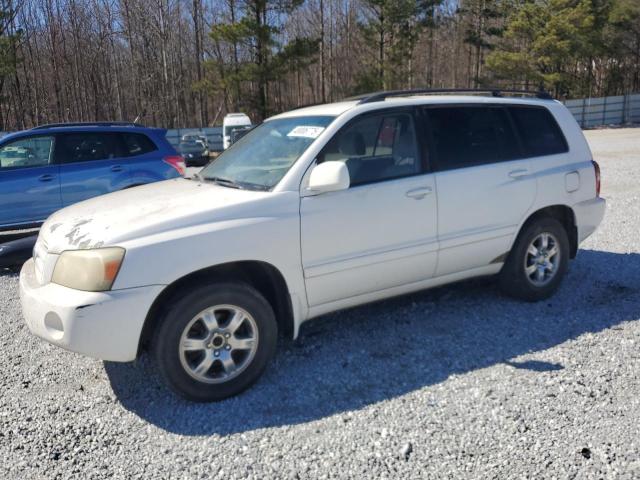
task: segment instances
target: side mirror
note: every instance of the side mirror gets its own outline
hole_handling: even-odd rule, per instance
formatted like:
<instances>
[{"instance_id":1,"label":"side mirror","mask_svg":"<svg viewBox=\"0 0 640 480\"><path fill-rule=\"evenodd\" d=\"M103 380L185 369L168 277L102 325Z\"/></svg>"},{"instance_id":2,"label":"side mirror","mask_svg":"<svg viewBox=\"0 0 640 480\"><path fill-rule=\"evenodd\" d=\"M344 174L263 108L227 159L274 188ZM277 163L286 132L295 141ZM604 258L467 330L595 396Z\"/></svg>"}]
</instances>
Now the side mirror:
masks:
<instances>
[{"instance_id":1,"label":"side mirror","mask_svg":"<svg viewBox=\"0 0 640 480\"><path fill-rule=\"evenodd\" d=\"M315 195L323 193L348 189L350 185L350 179L349 172L345 163L338 161L326 161L314 167L310 175L309 182L307 190L310 195Z\"/></svg>"}]
</instances>

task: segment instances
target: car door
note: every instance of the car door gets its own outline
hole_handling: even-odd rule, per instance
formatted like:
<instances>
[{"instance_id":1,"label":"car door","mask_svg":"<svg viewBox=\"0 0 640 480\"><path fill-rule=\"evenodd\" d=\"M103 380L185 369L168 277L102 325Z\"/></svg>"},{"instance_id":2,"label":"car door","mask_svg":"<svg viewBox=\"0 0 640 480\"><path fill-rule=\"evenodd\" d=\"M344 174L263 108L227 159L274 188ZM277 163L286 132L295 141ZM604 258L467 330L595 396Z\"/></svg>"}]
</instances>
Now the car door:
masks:
<instances>
[{"instance_id":1,"label":"car door","mask_svg":"<svg viewBox=\"0 0 640 480\"><path fill-rule=\"evenodd\" d=\"M536 180L531 174L530 163L523 153L521 145L508 112L503 106L479 105L428 107L426 111L428 121L438 195L438 236L440 247L437 276L503 263L510 246L512 238L536 198Z\"/></svg>"},{"instance_id":2,"label":"car door","mask_svg":"<svg viewBox=\"0 0 640 480\"><path fill-rule=\"evenodd\" d=\"M62 203L66 206L93 197L121 189L129 185L130 172L128 160L125 155L124 148L119 134L114 132L73 132L57 134L56 153L56 158L60 166L60 174Z\"/></svg>"},{"instance_id":3,"label":"car door","mask_svg":"<svg viewBox=\"0 0 640 480\"><path fill-rule=\"evenodd\" d=\"M43 222L50 214L62 207L58 166L53 163L54 136L46 135L34 135L4 142L0 148L0 227Z\"/></svg>"},{"instance_id":4,"label":"car door","mask_svg":"<svg viewBox=\"0 0 640 480\"><path fill-rule=\"evenodd\" d=\"M300 206L302 258L308 301L311 307L428 279L434 273L437 257L437 213L434 174L426 173L416 135L416 120L411 110L370 114L358 117L338 132L322 151L315 162L342 161L346 163L350 174L351 187L346 190L302 197Z\"/></svg>"}]
</instances>

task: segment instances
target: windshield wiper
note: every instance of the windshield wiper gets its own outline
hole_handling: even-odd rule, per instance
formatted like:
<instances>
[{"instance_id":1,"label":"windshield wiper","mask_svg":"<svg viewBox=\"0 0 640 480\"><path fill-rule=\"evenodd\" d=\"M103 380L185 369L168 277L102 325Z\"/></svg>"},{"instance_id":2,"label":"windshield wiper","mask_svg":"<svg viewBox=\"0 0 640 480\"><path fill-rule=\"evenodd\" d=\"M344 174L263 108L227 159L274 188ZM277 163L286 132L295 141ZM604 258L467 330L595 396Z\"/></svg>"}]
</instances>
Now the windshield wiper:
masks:
<instances>
[{"instance_id":1,"label":"windshield wiper","mask_svg":"<svg viewBox=\"0 0 640 480\"><path fill-rule=\"evenodd\" d=\"M232 180L220 177L200 177L207 181L211 181L222 186L239 189L244 189L242 188L244 187L237 183Z\"/></svg>"},{"instance_id":2,"label":"windshield wiper","mask_svg":"<svg viewBox=\"0 0 640 480\"><path fill-rule=\"evenodd\" d=\"M256 184L245 182L237 182L230 179L215 176L211 177L205 177L200 174L196 174L199 180L205 182L209 181L226 187L240 189L244 190L265 191L269 191L271 187L263 185Z\"/></svg>"}]
</instances>

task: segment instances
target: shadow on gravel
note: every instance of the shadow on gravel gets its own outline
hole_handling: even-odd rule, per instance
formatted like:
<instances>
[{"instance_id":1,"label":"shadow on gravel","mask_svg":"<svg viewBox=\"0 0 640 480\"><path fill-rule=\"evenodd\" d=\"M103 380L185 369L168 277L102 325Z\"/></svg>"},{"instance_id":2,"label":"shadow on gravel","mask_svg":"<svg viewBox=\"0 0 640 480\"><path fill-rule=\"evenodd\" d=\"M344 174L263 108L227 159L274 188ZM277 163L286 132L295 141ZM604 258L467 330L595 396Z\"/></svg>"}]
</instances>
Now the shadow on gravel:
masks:
<instances>
[{"instance_id":1,"label":"shadow on gravel","mask_svg":"<svg viewBox=\"0 0 640 480\"><path fill-rule=\"evenodd\" d=\"M549 362L533 360L529 360L527 361L518 362L516 361L505 361L504 364L505 364L518 369L528 370L538 372L544 372L555 371L565 369L562 365Z\"/></svg>"},{"instance_id":2,"label":"shadow on gravel","mask_svg":"<svg viewBox=\"0 0 640 480\"><path fill-rule=\"evenodd\" d=\"M559 292L548 301L532 304L512 300L500 294L493 279L481 279L418 293L329 315L304 325L298 342L282 341L277 356L264 376L255 386L240 396L214 404L193 404L177 398L162 386L147 356L132 364L105 363L105 368L115 393L122 405L145 420L165 430L185 435L227 434L313 421L327 416L360 408L442 382L451 376L502 363L540 375L550 375L564 366L539 360L511 360L521 355L545 350L589 332L597 332L640 317L640 255L581 250Z\"/></svg>"}]
</instances>

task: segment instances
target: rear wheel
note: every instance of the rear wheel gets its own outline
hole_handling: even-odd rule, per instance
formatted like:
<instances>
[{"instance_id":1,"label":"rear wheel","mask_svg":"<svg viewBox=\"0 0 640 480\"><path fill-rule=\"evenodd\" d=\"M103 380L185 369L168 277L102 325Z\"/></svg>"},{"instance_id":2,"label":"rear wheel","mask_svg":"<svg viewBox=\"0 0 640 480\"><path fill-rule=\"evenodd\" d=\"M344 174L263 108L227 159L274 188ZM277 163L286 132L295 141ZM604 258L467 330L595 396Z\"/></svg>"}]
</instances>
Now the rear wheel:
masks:
<instances>
[{"instance_id":1,"label":"rear wheel","mask_svg":"<svg viewBox=\"0 0 640 480\"><path fill-rule=\"evenodd\" d=\"M525 226L519 235L500 273L500 284L503 291L513 297L529 301L538 301L549 297L557 290L567 269L570 252L568 236L566 231L561 223L555 219L547 217L535 220Z\"/></svg>"},{"instance_id":2,"label":"rear wheel","mask_svg":"<svg viewBox=\"0 0 640 480\"><path fill-rule=\"evenodd\" d=\"M277 339L277 324L271 306L258 291L247 285L236 283L216 283L201 287L185 295L171 307L155 333L153 344L154 355L159 368L168 385L177 393L190 400L202 402L220 400L237 394L252 385L260 376L275 352Z\"/></svg>"}]
</instances>

